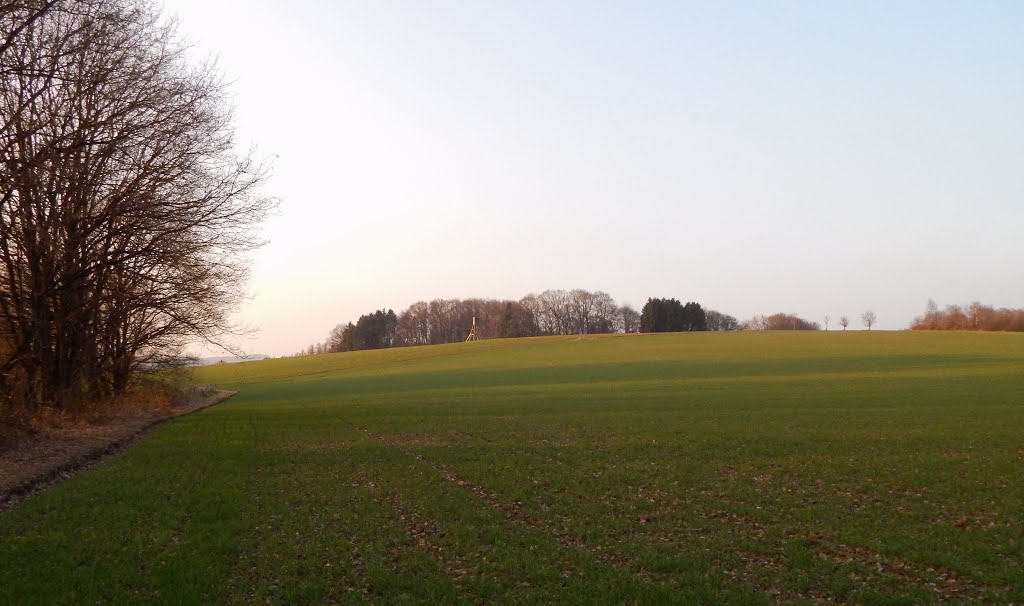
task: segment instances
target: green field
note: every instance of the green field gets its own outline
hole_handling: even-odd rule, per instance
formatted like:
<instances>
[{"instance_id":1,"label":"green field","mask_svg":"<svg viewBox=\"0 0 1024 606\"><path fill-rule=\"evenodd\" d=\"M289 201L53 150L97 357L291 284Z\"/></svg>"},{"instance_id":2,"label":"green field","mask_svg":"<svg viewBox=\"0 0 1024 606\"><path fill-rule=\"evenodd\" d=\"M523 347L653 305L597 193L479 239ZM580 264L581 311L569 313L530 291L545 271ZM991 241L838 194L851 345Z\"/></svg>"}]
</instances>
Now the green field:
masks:
<instances>
[{"instance_id":1,"label":"green field","mask_svg":"<svg viewBox=\"0 0 1024 606\"><path fill-rule=\"evenodd\" d=\"M1024 603L1024 335L860 332L794 333L750 332L505 340L257 362L203 369L199 380L242 392L222 405L173 421L116 458L0 514L0 604L129 602L318 604L335 602L548 603L813 603L914 604L934 602Z\"/></svg>"}]
</instances>

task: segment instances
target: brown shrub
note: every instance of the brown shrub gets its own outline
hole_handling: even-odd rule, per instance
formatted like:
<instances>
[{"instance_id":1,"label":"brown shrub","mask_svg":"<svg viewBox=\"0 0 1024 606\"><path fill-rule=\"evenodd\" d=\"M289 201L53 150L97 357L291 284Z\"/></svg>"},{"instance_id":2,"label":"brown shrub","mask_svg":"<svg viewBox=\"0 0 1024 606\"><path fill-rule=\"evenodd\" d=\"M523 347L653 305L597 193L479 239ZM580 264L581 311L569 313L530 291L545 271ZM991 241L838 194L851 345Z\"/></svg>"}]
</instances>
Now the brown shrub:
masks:
<instances>
[{"instance_id":1,"label":"brown shrub","mask_svg":"<svg viewBox=\"0 0 1024 606\"><path fill-rule=\"evenodd\" d=\"M959 330L1024 332L1024 309L996 308L976 302L965 308L958 305L948 305L944 310L940 310L934 301L929 301L924 315L914 318L910 328L914 330Z\"/></svg>"}]
</instances>

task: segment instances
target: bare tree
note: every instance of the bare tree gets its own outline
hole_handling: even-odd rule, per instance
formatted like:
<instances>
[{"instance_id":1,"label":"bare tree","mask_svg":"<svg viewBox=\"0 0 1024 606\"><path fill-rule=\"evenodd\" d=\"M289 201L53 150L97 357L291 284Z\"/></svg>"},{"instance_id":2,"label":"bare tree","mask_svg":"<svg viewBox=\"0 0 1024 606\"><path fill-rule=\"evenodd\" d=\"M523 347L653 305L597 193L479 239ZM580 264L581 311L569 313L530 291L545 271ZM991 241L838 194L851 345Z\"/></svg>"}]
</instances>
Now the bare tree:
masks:
<instances>
[{"instance_id":1,"label":"bare tree","mask_svg":"<svg viewBox=\"0 0 1024 606\"><path fill-rule=\"evenodd\" d=\"M542 324L543 306L539 296L532 293L530 293L519 300L519 304L529 312L533 319L536 328L539 334L544 334L544 327Z\"/></svg>"},{"instance_id":2,"label":"bare tree","mask_svg":"<svg viewBox=\"0 0 1024 606\"><path fill-rule=\"evenodd\" d=\"M733 331L740 329L740 324L737 319L733 316L715 310L709 309L705 311L707 329L711 331Z\"/></svg>"},{"instance_id":3,"label":"bare tree","mask_svg":"<svg viewBox=\"0 0 1024 606\"><path fill-rule=\"evenodd\" d=\"M824 326L825 331L828 331L829 323L831 318L829 315L825 315L824 318Z\"/></svg>"},{"instance_id":4,"label":"bare tree","mask_svg":"<svg viewBox=\"0 0 1024 606\"><path fill-rule=\"evenodd\" d=\"M22 33L36 21L56 7L61 0L47 0L41 1L19 0L0 3L0 23L3 27L3 35L0 41L0 55L4 54L15 42Z\"/></svg>"},{"instance_id":5,"label":"bare tree","mask_svg":"<svg viewBox=\"0 0 1024 606\"><path fill-rule=\"evenodd\" d=\"M874 311L868 310L863 313L861 317L862 321L869 331L876 322L876 315Z\"/></svg>"},{"instance_id":6,"label":"bare tree","mask_svg":"<svg viewBox=\"0 0 1024 606\"><path fill-rule=\"evenodd\" d=\"M339 352L344 351L346 326L342 324L338 324L329 333L326 343L326 349L330 352Z\"/></svg>"},{"instance_id":7,"label":"bare tree","mask_svg":"<svg viewBox=\"0 0 1024 606\"><path fill-rule=\"evenodd\" d=\"M601 291L591 293L592 304L590 316L588 320L587 332L593 334L611 333L616 331L617 318L619 309L615 301L608 293Z\"/></svg>"},{"instance_id":8,"label":"bare tree","mask_svg":"<svg viewBox=\"0 0 1024 606\"><path fill-rule=\"evenodd\" d=\"M640 322L640 313L631 306L626 304L619 308L618 316L618 320L616 324L616 330L627 334L639 332Z\"/></svg>"},{"instance_id":9,"label":"bare tree","mask_svg":"<svg viewBox=\"0 0 1024 606\"><path fill-rule=\"evenodd\" d=\"M398 333L395 337L401 345L425 345L431 343L430 336L431 327L430 320L430 307L428 303L419 301L413 304L399 315Z\"/></svg>"},{"instance_id":10,"label":"bare tree","mask_svg":"<svg viewBox=\"0 0 1024 606\"><path fill-rule=\"evenodd\" d=\"M848 316L844 315L842 315L839 319L839 323L843 328L844 332L846 330L850 322Z\"/></svg>"},{"instance_id":11,"label":"bare tree","mask_svg":"<svg viewBox=\"0 0 1024 606\"><path fill-rule=\"evenodd\" d=\"M766 315L757 315L744 322L740 326L740 330L765 330L769 327Z\"/></svg>"},{"instance_id":12,"label":"bare tree","mask_svg":"<svg viewBox=\"0 0 1024 606\"><path fill-rule=\"evenodd\" d=\"M506 300L499 324L497 336L501 338L513 338L535 336L537 331L535 320L532 311L528 308L520 303Z\"/></svg>"},{"instance_id":13,"label":"bare tree","mask_svg":"<svg viewBox=\"0 0 1024 606\"><path fill-rule=\"evenodd\" d=\"M537 320L542 334L555 335L565 335L574 333L573 312L570 294L563 290L554 290L548 289L537 296L540 310Z\"/></svg>"},{"instance_id":14,"label":"bare tree","mask_svg":"<svg viewBox=\"0 0 1024 606\"><path fill-rule=\"evenodd\" d=\"M776 313L767 316L763 315L756 316L743 324L743 328L749 330L819 330L820 326L818 323L809 321L799 317L794 314L782 313Z\"/></svg>"},{"instance_id":15,"label":"bare tree","mask_svg":"<svg viewBox=\"0 0 1024 606\"><path fill-rule=\"evenodd\" d=\"M430 332L430 344L457 342L465 338L459 329L457 301L441 299L434 299L429 304Z\"/></svg>"},{"instance_id":16,"label":"bare tree","mask_svg":"<svg viewBox=\"0 0 1024 606\"><path fill-rule=\"evenodd\" d=\"M144 0L67 0L52 3L24 2L18 14L3 17L23 26L5 31L0 64L0 261L0 321L11 342L11 353L0 362L0 390L37 406L47 403L59 406L123 390L134 371L161 365L187 341L200 340L223 346L236 330L228 315L241 299L248 270L243 255L260 244L256 228L274 202L257 194L266 169L250 157L237 158L226 89L212 65L190 66L172 25L163 22L156 7Z\"/></svg>"}]
</instances>

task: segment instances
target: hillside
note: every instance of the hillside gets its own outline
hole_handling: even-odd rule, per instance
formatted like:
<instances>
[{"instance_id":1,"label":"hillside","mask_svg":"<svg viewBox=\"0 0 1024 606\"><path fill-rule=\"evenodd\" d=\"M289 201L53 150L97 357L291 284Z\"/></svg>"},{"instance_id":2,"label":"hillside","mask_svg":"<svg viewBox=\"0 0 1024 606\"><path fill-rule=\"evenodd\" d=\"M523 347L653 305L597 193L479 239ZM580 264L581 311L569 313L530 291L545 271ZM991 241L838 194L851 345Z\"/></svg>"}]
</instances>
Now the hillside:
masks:
<instances>
[{"instance_id":1,"label":"hillside","mask_svg":"<svg viewBox=\"0 0 1024 606\"><path fill-rule=\"evenodd\" d=\"M50 602L319 603L335 602L562 603L1004 603L1024 601L1024 559L1020 536L1024 498L1024 336L1012 334L833 332L670 333L632 336L533 338L347 353L197 368L199 379L241 393L225 404L173 421L124 454L0 515L0 603Z\"/></svg>"}]
</instances>

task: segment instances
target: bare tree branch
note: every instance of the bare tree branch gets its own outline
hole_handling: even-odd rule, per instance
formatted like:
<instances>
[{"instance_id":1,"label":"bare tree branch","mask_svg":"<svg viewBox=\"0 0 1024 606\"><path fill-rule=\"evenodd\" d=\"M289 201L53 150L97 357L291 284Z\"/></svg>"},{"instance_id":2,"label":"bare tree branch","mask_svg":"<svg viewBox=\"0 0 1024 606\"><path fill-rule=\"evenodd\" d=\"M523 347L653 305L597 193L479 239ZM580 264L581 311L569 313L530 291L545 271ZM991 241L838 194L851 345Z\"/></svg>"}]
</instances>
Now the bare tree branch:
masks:
<instances>
[{"instance_id":1,"label":"bare tree branch","mask_svg":"<svg viewBox=\"0 0 1024 606\"><path fill-rule=\"evenodd\" d=\"M36 406L47 404L61 406L123 390L133 372L173 358L185 342L197 339L222 345L241 329L230 322L230 311L241 302L248 273L244 255L261 244L257 227L275 202L258 193L268 168L252 156L237 156L226 88L214 64L191 65L173 27L148 0L59 0L46 2L10 2L0 6L4 29L0 64L0 206L0 287L0 389Z\"/></svg>"}]
</instances>

